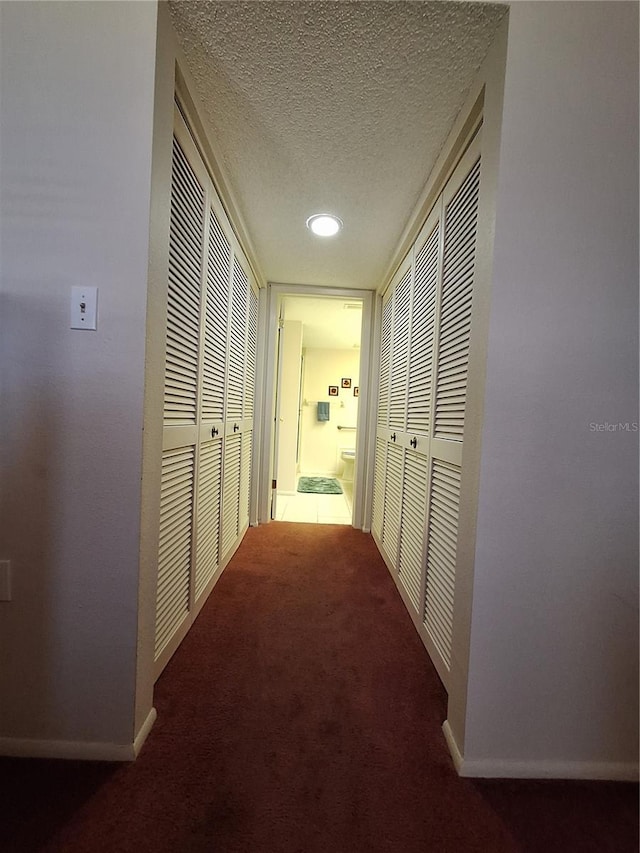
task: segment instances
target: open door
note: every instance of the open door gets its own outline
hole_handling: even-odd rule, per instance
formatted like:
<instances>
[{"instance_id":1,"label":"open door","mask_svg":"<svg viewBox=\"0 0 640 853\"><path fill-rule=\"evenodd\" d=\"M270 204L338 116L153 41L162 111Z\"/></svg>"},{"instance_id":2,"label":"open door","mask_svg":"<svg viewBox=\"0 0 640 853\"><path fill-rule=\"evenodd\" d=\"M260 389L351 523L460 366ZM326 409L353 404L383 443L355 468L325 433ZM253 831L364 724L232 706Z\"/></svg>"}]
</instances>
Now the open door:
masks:
<instances>
[{"instance_id":1,"label":"open door","mask_svg":"<svg viewBox=\"0 0 640 853\"><path fill-rule=\"evenodd\" d=\"M369 472L372 467L368 415L369 364L374 296L368 291L317 288L298 285L269 285L269 341L266 354L265 384L272 394L264 422L264 440L262 505L265 519L309 521L306 516L316 510L316 523L349 523L368 530L370 515ZM297 475L321 478L340 477L347 470L350 492L343 491L348 512L327 501L298 500ZM312 444L316 430L315 417L317 402L329 400L330 408L329 429L324 428L326 442L319 448ZM350 359L338 357L338 351L353 354L359 349L359 369L355 368Z\"/></svg>"}]
</instances>

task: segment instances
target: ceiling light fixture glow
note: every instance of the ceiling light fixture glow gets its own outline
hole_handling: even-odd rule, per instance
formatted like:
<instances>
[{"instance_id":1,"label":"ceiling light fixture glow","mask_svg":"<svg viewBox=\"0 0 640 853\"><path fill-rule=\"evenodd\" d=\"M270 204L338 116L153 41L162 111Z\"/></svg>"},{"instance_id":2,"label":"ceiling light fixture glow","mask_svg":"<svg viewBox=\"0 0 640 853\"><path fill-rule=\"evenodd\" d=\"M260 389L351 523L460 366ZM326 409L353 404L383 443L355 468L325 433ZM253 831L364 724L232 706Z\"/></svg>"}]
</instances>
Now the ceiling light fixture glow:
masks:
<instances>
[{"instance_id":1,"label":"ceiling light fixture glow","mask_svg":"<svg viewBox=\"0 0 640 853\"><path fill-rule=\"evenodd\" d=\"M342 221L337 217L330 214L323 213L310 216L306 221L306 225L315 235L323 237L333 236L339 232L343 225Z\"/></svg>"}]
</instances>

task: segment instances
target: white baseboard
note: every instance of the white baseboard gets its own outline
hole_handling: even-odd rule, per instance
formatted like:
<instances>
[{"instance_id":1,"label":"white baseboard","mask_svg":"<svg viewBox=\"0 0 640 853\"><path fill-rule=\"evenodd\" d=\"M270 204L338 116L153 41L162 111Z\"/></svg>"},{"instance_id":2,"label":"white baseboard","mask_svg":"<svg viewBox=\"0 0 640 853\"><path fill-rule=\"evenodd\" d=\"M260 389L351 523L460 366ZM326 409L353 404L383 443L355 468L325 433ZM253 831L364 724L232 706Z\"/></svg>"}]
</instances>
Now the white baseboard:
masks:
<instances>
[{"instance_id":1,"label":"white baseboard","mask_svg":"<svg viewBox=\"0 0 640 853\"><path fill-rule=\"evenodd\" d=\"M637 762L605 762L534 760L465 759L460 751L448 722L443 723L443 732L456 769L460 776L470 778L549 779L638 782L640 766Z\"/></svg>"},{"instance_id":2,"label":"white baseboard","mask_svg":"<svg viewBox=\"0 0 640 853\"><path fill-rule=\"evenodd\" d=\"M157 713L156 708L152 707L134 740L133 747L134 759L138 756L157 718Z\"/></svg>"},{"instance_id":3,"label":"white baseboard","mask_svg":"<svg viewBox=\"0 0 640 853\"><path fill-rule=\"evenodd\" d=\"M153 707L133 743L122 744L102 742L63 741L27 739L0 737L0 755L6 757L56 759L119 762L127 762L134 761L141 749L151 729L156 718L156 711Z\"/></svg>"},{"instance_id":4,"label":"white baseboard","mask_svg":"<svg viewBox=\"0 0 640 853\"><path fill-rule=\"evenodd\" d=\"M459 775L462 775L461 770L463 763L463 759L452 731L448 720L445 720L442 726L443 733L456 770Z\"/></svg>"}]
</instances>

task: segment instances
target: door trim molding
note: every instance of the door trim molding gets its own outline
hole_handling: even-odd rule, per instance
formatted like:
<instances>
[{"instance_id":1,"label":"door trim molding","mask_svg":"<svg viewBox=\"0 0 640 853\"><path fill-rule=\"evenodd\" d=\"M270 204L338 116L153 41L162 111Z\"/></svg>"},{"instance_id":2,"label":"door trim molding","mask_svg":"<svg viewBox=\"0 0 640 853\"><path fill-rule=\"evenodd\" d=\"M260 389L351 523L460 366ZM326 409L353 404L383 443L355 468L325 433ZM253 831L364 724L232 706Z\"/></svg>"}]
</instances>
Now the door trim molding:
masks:
<instances>
[{"instance_id":1,"label":"door trim molding","mask_svg":"<svg viewBox=\"0 0 640 853\"><path fill-rule=\"evenodd\" d=\"M285 284L269 282L266 289L267 302L258 336L262 342L261 359L263 366L262 380L264 392L261 404L261 430L259 466L258 523L268 523L270 519L270 485L273 478L274 461L273 456L275 397L276 335L280 300L283 295L318 296L349 300L362 300L363 304L360 358L360 385L357 427L358 433L358 452L356 460L354 487L353 526L366 531L370 528L371 497L374 447L370 441L370 411L372 399L372 357L373 331L374 291L298 284Z\"/></svg>"}]
</instances>

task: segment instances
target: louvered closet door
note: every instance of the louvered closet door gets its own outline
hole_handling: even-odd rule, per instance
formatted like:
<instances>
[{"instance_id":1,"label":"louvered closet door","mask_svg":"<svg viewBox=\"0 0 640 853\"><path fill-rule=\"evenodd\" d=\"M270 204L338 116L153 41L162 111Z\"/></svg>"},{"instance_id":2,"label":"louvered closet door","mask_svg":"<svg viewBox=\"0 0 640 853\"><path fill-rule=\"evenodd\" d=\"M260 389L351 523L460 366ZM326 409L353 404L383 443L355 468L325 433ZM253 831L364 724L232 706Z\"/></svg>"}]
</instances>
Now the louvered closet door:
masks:
<instances>
[{"instance_id":1,"label":"louvered closet door","mask_svg":"<svg viewBox=\"0 0 640 853\"><path fill-rule=\"evenodd\" d=\"M389 562L397 569L400 527L403 454L402 445L397 443L399 432L404 428L406 417L409 309L411 284L411 259L406 259L396 273L382 301L382 319L379 373L378 412L374 479L372 531Z\"/></svg>"},{"instance_id":2,"label":"louvered closet door","mask_svg":"<svg viewBox=\"0 0 640 853\"><path fill-rule=\"evenodd\" d=\"M429 436L434 376L434 348L437 296L441 266L439 259L441 255L440 203L427 219L414 247L413 285L411 294L397 294L411 306L410 321L407 325L407 369L406 432L400 439L405 447L402 480L401 512L399 546L398 574L406 595L405 599L415 619L422 620L425 584L424 562L426 531L426 512L429 476Z\"/></svg>"},{"instance_id":3,"label":"louvered closet door","mask_svg":"<svg viewBox=\"0 0 640 853\"><path fill-rule=\"evenodd\" d=\"M221 202L178 108L174 113L175 134L172 172L167 327L156 634L156 676L160 673L185 634L220 573L220 568L234 552L248 523L251 474L258 310L257 289Z\"/></svg>"},{"instance_id":4,"label":"louvered closet door","mask_svg":"<svg viewBox=\"0 0 640 853\"><path fill-rule=\"evenodd\" d=\"M428 468L428 458L424 455L406 449L404 460L401 500L401 521L399 541L399 578L406 592L411 606L416 614L421 614L424 585L424 534L427 498Z\"/></svg>"},{"instance_id":5,"label":"louvered closet door","mask_svg":"<svg viewBox=\"0 0 640 853\"><path fill-rule=\"evenodd\" d=\"M249 524L250 498L253 467L253 433L257 355L258 292L254 283L249 279L249 293L247 334L246 347L246 363L244 389L243 409L241 474L239 504L239 532L243 532Z\"/></svg>"},{"instance_id":6,"label":"louvered closet door","mask_svg":"<svg viewBox=\"0 0 640 853\"><path fill-rule=\"evenodd\" d=\"M443 193L443 250L441 291L436 326L436 353L432 437L430 445L430 477L427 519L426 579L424 609L424 624L436 651L436 664L445 681L450 670L461 479L470 337L480 172L479 138L463 157Z\"/></svg>"},{"instance_id":7,"label":"louvered closet door","mask_svg":"<svg viewBox=\"0 0 640 853\"><path fill-rule=\"evenodd\" d=\"M389 429L396 431L404 431L406 426L407 408L407 384L409 369L409 334L412 269L409 264L393 288L393 318L391 342L389 409Z\"/></svg>"},{"instance_id":8,"label":"louvered closet door","mask_svg":"<svg viewBox=\"0 0 640 853\"><path fill-rule=\"evenodd\" d=\"M399 572L403 486L405 455L408 444L406 433L407 405L409 365L410 321L411 296L413 273L411 253L398 270L392 283L393 318L392 323L390 364L389 422L386 475L386 489L382 544L395 572Z\"/></svg>"},{"instance_id":9,"label":"louvered closet door","mask_svg":"<svg viewBox=\"0 0 640 853\"><path fill-rule=\"evenodd\" d=\"M230 313L226 409L225 420L241 421L243 417L245 372L246 364L249 286L248 277L237 255L233 259L231 312Z\"/></svg>"},{"instance_id":10,"label":"louvered closet door","mask_svg":"<svg viewBox=\"0 0 640 853\"><path fill-rule=\"evenodd\" d=\"M252 445L253 435L252 430L247 430L242 433L241 442L241 462L240 477L239 502L238 510L239 514L238 529L239 533L247 528L249 521L249 505L252 464Z\"/></svg>"},{"instance_id":11,"label":"louvered closet door","mask_svg":"<svg viewBox=\"0 0 640 853\"><path fill-rule=\"evenodd\" d=\"M434 372L434 349L437 295L441 272L441 240L440 217L441 206L440 202L429 217L416 242L415 257L414 282L411 305L411 322L408 379L407 420L407 432L418 440L417 445L424 446L420 438L430 435Z\"/></svg>"},{"instance_id":12,"label":"louvered closet door","mask_svg":"<svg viewBox=\"0 0 640 853\"><path fill-rule=\"evenodd\" d=\"M480 169L480 162L478 158L460 186L449 200L444 199L444 242L442 291L439 328L434 436L439 439L463 442L470 332L473 280L475 263L475 251Z\"/></svg>"},{"instance_id":13,"label":"louvered closet door","mask_svg":"<svg viewBox=\"0 0 640 853\"><path fill-rule=\"evenodd\" d=\"M210 193L206 251L205 280L206 301L204 310L200 423L200 436L196 519L195 590L196 602L204 595L220 563L220 527L222 492L222 465L224 430L225 378L226 368L228 323L231 287L231 270L232 256L231 233L217 195Z\"/></svg>"},{"instance_id":14,"label":"louvered closet door","mask_svg":"<svg viewBox=\"0 0 640 853\"><path fill-rule=\"evenodd\" d=\"M387 449L384 508L383 512L382 543L384 550L394 569L398 568L398 559L403 481L404 449L389 441Z\"/></svg>"},{"instance_id":15,"label":"louvered closet door","mask_svg":"<svg viewBox=\"0 0 640 853\"><path fill-rule=\"evenodd\" d=\"M201 443L199 450L197 509L196 563L195 576L195 596L197 602L214 575L219 564L220 524L222 485L222 459L223 443L220 437Z\"/></svg>"},{"instance_id":16,"label":"louvered closet door","mask_svg":"<svg viewBox=\"0 0 640 853\"><path fill-rule=\"evenodd\" d=\"M190 580L195 459L195 447L183 447L172 450L164 450L162 459L160 525L156 614L155 660L160 658L189 612Z\"/></svg>"},{"instance_id":17,"label":"louvered closet door","mask_svg":"<svg viewBox=\"0 0 640 853\"><path fill-rule=\"evenodd\" d=\"M457 543L461 466L432 458L431 483L428 520L424 624L440 656L446 673L450 670Z\"/></svg>"},{"instance_id":18,"label":"louvered closet door","mask_svg":"<svg viewBox=\"0 0 640 853\"><path fill-rule=\"evenodd\" d=\"M221 544L221 555L226 558L236 542L239 530L239 514L242 444L242 437L240 433L226 435L224 446L223 481L222 523Z\"/></svg>"},{"instance_id":19,"label":"louvered closet door","mask_svg":"<svg viewBox=\"0 0 640 853\"><path fill-rule=\"evenodd\" d=\"M380 376L388 373L388 428L379 423L377 437L386 442L384 481L384 498L382 508L382 528L380 540L385 555L394 570L398 569L404 453L403 433L406 422L407 381L408 369L409 312L412 274L411 259L409 256L398 270L385 297L389 302L383 302L383 323L382 354L386 362ZM391 324L389 332L384 329L384 321Z\"/></svg>"},{"instance_id":20,"label":"louvered closet door","mask_svg":"<svg viewBox=\"0 0 640 853\"><path fill-rule=\"evenodd\" d=\"M446 687L451 663L456 564L465 421L480 170L480 134L464 154L385 294L382 309L379 406L374 470L372 532Z\"/></svg>"},{"instance_id":21,"label":"louvered closet door","mask_svg":"<svg viewBox=\"0 0 640 853\"><path fill-rule=\"evenodd\" d=\"M377 421L378 431L388 428L389 418L390 372L393 310L393 293L390 289L383 298L382 311L381 346L379 377L378 400L378 416Z\"/></svg>"},{"instance_id":22,"label":"louvered closet door","mask_svg":"<svg viewBox=\"0 0 640 853\"><path fill-rule=\"evenodd\" d=\"M231 293L231 306L228 331L227 392L225 410L225 442L222 517L222 554L226 556L248 524L248 511L252 458L252 446L253 404L255 392L255 372L257 325L257 304L244 255L236 252L233 259ZM255 315L255 326L252 319L252 310Z\"/></svg>"},{"instance_id":23,"label":"louvered closet door","mask_svg":"<svg viewBox=\"0 0 640 853\"><path fill-rule=\"evenodd\" d=\"M382 530L384 518L385 492L386 456L387 443L385 439L377 436L376 441L374 465L373 495L372 506L372 531L378 542L382 542Z\"/></svg>"},{"instance_id":24,"label":"louvered closet door","mask_svg":"<svg viewBox=\"0 0 640 853\"><path fill-rule=\"evenodd\" d=\"M201 281L204 238L204 190L178 139L174 137L171 197L171 216L169 246L169 274L164 409L164 426L196 424L199 353Z\"/></svg>"},{"instance_id":25,"label":"louvered closet door","mask_svg":"<svg viewBox=\"0 0 640 853\"><path fill-rule=\"evenodd\" d=\"M206 284L207 296L206 307L202 393L202 419L214 426L219 427L224 419L225 389L225 380L227 357L227 340L231 291L231 274L232 252L230 240L226 228L220 223L221 217L218 204L211 205L208 229Z\"/></svg>"},{"instance_id":26,"label":"louvered closet door","mask_svg":"<svg viewBox=\"0 0 640 853\"><path fill-rule=\"evenodd\" d=\"M249 291L249 304L247 334L246 370L244 396L244 420L250 420L253 428L257 359L257 334L258 312L258 293L257 288L252 281Z\"/></svg>"},{"instance_id":27,"label":"louvered closet door","mask_svg":"<svg viewBox=\"0 0 640 853\"><path fill-rule=\"evenodd\" d=\"M173 146L169 248L163 447L161 482L155 661L172 653L174 640L188 616L192 592L191 566L193 558L198 432L198 402L202 277L206 222L205 189L206 175L184 124L177 123Z\"/></svg>"}]
</instances>

